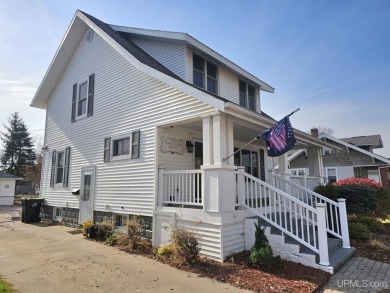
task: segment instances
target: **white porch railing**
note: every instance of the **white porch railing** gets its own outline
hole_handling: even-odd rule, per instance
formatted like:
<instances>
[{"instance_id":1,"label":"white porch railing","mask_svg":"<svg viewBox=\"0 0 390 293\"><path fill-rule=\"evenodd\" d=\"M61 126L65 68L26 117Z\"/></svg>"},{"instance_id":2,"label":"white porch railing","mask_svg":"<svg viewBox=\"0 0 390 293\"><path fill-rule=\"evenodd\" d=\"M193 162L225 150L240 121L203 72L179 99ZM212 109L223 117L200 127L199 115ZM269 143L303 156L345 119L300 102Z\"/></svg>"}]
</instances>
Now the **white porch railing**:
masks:
<instances>
[{"instance_id":1,"label":"white porch railing","mask_svg":"<svg viewBox=\"0 0 390 293\"><path fill-rule=\"evenodd\" d=\"M310 176L305 176L307 175L302 176L298 176L290 175L290 181L308 189L313 190L314 190L314 188L321 184L321 179L320 177Z\"/></svg>"},{"instance_id":2,"label":"white porch railing","mask_svg":"<svg viewBox=\"0 0 390 293\"><path fill-rule=\"evenodd\" d=\"M182 170L168 171L164 169L159 169L159 193L160 203L164 205L181 205L202 206L203 201L202 194L202 170Z\"/></svg>"},{"instance_id":3,"label":"white porch railing","mask_svg":"<svg viewBox=\"0 0 390 293\"><path fill-rule=\"evenodd\" d=\"M315 208L292 196L259 179L240 170L235 172L237 177L238 193L238 200L240 204L287 235L298 241L300 243L320 255L320 264L325 265L329 265L329 258L326 229L324 205L319 205Z\"/></svg>"},{"instance_id":4,"label":"white porch railing","mask_svg":"<svg viewBox=\"0 0 390 293\"><path fill-rule=\"evenodd\" d=\"M343 243L343 247L349 248L349 234L347 222L347 217L345 204L345 200L340 199L338 203L317 193L294 182L288 180L279 175L273 175L274 182L274 186L279 189L287 193L305 203L314 208L319 204L324 204L326 208L325 210L326 222L326 228L327 232L333 235L338 238L342 239Z\"/></svg>"}]
</instances>

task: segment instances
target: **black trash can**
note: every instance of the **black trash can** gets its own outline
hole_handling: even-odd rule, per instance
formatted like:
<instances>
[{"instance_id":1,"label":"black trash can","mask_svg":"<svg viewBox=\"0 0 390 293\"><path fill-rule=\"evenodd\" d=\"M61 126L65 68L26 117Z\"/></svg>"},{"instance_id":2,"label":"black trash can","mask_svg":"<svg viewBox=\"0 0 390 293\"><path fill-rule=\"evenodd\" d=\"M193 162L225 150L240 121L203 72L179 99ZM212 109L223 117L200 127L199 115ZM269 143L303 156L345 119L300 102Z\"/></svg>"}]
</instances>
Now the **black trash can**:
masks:
<instances>
[{"instance_id":1,"label":"black trash can","mask_svg":"<svg viewBox=\"0 0 390 293\"><path fill-rule=\"evenodd\" d=\"M40 222L41 218L40 217L40 211L42 203L44 199L22 199L22 217L21 221L24 223L35 223Z\"/></svg>"}]
</instances>

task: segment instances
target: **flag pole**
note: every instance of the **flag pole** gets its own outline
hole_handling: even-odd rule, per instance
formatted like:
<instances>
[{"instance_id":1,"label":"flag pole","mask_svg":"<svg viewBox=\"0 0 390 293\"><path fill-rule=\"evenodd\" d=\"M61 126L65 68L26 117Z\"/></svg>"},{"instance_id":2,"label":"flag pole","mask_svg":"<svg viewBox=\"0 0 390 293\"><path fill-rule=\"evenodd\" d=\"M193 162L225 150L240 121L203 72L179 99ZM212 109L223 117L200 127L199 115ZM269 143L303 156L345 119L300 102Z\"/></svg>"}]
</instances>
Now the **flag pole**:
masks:
<instances>
[{"instance_id":1,"label":"flag pole","mask_svg":"<svg viewBox=\"0 0 390 293\"><path fill-rule=\"evenodd\" d=\"M262 134L259 135L243 146L236 151L234 153L223 159L223 162L226 162L229 158L233 156L244 148L248 145L255 141L256 140L260 138L261 138ZM301 109L299 108L298 108L292 112L288 115L285 117L289 117Z\"/></svg>"}]
</instances>

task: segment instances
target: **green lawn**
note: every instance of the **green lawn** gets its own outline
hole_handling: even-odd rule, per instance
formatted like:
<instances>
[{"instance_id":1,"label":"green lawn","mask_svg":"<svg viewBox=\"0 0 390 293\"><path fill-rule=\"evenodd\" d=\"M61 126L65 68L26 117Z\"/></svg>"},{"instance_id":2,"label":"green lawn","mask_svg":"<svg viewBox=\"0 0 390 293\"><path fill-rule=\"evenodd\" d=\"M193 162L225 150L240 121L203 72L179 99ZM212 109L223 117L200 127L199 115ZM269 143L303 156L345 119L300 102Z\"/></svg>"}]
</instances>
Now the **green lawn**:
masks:
<instances>
[{"instance_id":1,"label":"green lawn","mask_svg":"<svg viewBox=\"0 0 390 293\"><path fill-rule=\"evenodd\" d=\"M0 276L0 293L12 293L16 292L16 291L12 285L13 284L11 284L7 282Z\"/></svg>"}]
</instances>

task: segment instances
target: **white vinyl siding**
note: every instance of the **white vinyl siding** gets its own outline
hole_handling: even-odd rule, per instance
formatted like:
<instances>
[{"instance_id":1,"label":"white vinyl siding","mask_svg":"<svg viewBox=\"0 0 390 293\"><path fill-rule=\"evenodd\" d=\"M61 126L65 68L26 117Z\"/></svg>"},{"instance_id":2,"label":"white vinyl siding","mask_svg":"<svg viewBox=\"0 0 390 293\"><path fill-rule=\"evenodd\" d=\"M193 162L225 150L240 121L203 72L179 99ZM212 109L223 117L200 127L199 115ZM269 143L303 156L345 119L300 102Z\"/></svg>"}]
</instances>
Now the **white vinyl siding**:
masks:
<instances>
[{"instance_id":1,"label":"white vinyl siding","mask_svg":"<svg viewBox=\"0 0 390 293\"><path fill-rule=\"evenodd\" d=\"M186 49L184 44L179 44L162 41L149 40L145 39L137 38L133 38L132 41L138 46L167 68L184 80L185 80L186 76L186 66L185 62L186 56Z\"/></svg>"},{"instance_id":2,"label":"white vinyl siding","mask_svg":"<svg viewBox=\"0 0 390 293\"><path fill-rule=\"evenodd\" d=\"M218 94L219 96L239 105L239 75L221 64L218 64ZM193 82L193 52L191 48L187 47L187 77L186 81L192 84ZM257 86L255 89L255 111L259 113L261 112L260 92Z\"/></svg>"},{"instance_id":3,"label":"white vinyl siding","mask_svg":"<svg viewBox=\"0 0 390 293\"><path fill-rule=\"evenodd\" d=\"M87 166L96 166L95 195L94 210L112 212L152 216L155 187L155 146L157 126L179 120L190 119L211 113L215 109L196 99L173 88L141 72L132 66L96 33L91 43L87 43L83 36L48 103L47 111L46 138L45 144L50 150L59 149L65 145L70 146L72 150L69 173L69 187L49 188L51 156L46 152L43 168L42 194L46 199L48 205L75 208L79 208L79 197L71 194L71 190L80 188L81 168ZM71 107L72 88L74 83L95 72L94 116L72 123L69 118ZM104 162L104 139L128 134L135 130L140 130L140 150L139 159L133 159Z\"/></svg>"}]
</instances>

